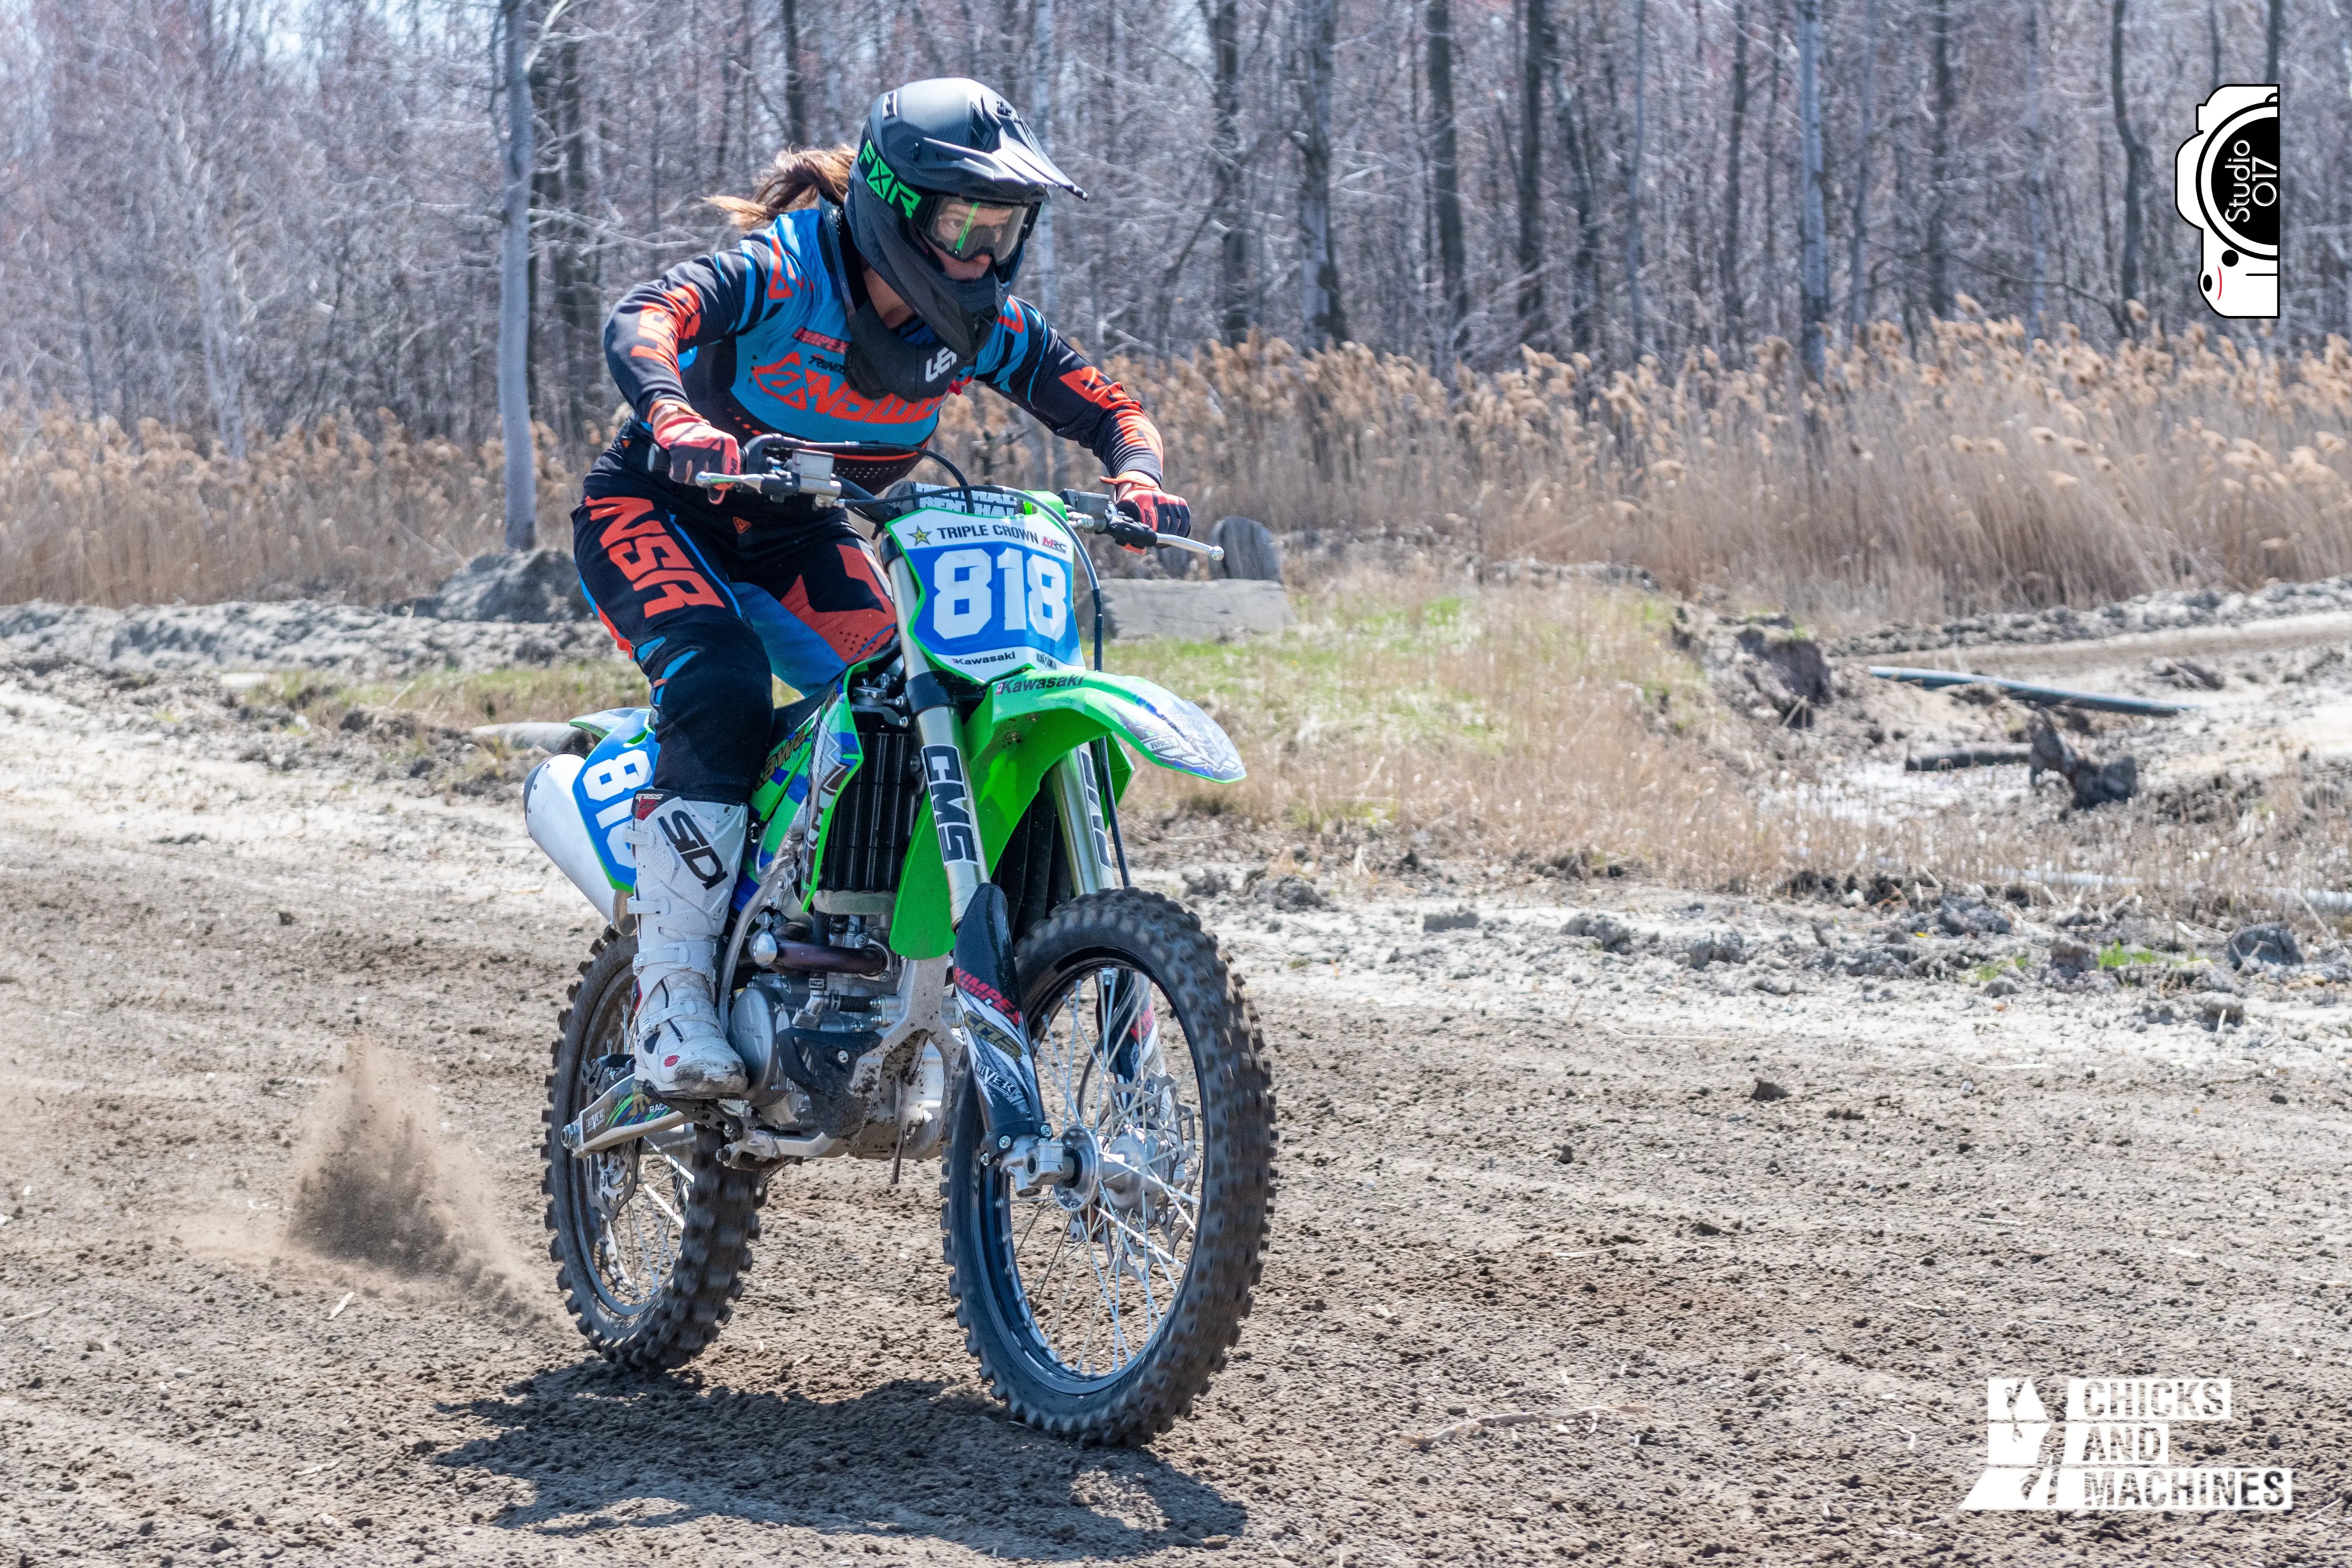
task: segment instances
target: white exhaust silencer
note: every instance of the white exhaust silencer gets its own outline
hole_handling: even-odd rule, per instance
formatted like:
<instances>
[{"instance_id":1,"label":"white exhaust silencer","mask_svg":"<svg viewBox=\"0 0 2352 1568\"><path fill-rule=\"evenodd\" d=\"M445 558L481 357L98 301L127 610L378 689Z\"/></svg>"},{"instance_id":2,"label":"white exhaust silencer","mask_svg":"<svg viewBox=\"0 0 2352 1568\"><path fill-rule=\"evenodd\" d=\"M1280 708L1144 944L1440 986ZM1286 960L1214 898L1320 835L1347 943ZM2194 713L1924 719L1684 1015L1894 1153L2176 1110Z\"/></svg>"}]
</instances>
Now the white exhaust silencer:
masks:
<instances>
[{"instance_id":1,"label":"white exhaust silencer","mask_svg":"<svg viewBox=\"0 0 2352 1568\"><path fill-rule=\"evenodd\" d=\"M592 830L580 808L574 788L585 759L564 754L551 757L535 767L525 781L524 807L527 828L534 842L605 920L617 921L616 901L626 890L613 888L591 835ZM626 849L626 835L616 835L614 844L616 853Z\"/></svg>"}]
</instances>

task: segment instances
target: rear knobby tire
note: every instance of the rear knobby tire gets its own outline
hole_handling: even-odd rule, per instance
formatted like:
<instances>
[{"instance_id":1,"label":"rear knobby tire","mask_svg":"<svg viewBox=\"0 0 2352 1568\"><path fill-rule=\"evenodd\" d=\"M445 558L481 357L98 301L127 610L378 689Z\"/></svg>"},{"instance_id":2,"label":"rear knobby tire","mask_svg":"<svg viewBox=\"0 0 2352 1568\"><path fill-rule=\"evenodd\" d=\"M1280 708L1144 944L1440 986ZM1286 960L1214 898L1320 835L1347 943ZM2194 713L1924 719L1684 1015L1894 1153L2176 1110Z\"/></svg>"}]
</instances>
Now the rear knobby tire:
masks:
<instances>
[{"instance_id":1,"label":"rear knobby tire","mask_svg":"<svg viewBox=\"0 0 2352 1568\"><path fill-rule=\"evenodd\" d=\"M562 1147L560 1131L618 1076L600 1070L598 1063L623 1051L621 1022L630 1003L635 941L607 928L581 968L560 1017L546 1110L545 1177L550 1250L568 1309L593 1350L616 1364L645 1371L671 1370L690 1361L718 1337L744 1286L764 1194L763 1179L720 1163L717 1134L698 1127L693 1148L673 1165L649 1146L641 1152L640 1187L628 1207L648 1203L645 1185L660 1180L663 1198L677 1206L674 1257L637 1300L624 1300L595 1267L598 1214L593 1201L594 1161L575 1158Z\"/></svg>"},{"instance_id":2,"label":"rear knobby tire","mask_svg":"<svg viewBox=\"0 0 2352 1568\"><path fill-rule=\"evenodd\" d=\"M1158 1331L1134 1358L1106 1376L1080 1376L1053 1353L1020 1284L1008 1184L996 1167L982 1163L989 1149L978 1095L967 1081L957 1100L942 1195L945 1249L958 1321L994 1394L1025 1424L1085 1442L1133 1443L1149 1440L1186 1414L1227 1361L1260 1278L1275 1187L1276 1112L1263 1037L1247 997L1196 916L1171 899L1128 888L1066 901L1029 931L1015 950L1024 1017L1034 1026L1044 1005L1090 971L1113 964L1146 973L1176 1014L1192 1053L1202 1153L1199 1222L1184 1277Z\"/></svg>"}]
</instances>

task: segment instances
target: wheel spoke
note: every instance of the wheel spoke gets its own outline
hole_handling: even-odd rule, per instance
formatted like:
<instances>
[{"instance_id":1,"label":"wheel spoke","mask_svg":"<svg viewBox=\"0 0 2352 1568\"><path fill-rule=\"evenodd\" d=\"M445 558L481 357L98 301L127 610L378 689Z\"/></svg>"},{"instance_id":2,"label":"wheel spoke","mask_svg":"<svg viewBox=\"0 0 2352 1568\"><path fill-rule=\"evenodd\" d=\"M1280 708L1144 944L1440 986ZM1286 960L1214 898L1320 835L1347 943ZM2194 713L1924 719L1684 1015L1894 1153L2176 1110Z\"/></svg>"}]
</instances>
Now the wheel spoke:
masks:
<instances>
[{"instance_id":1,"label":"wheel spoke","mask_svg":"<svg viewBox=\"0 0 2352 1568\"><path fill-rule=\"evenodd\" d=\"M1150 973L1131 963L1092 964L1071 976L1058 995L1035 1008L1033 1025L1040 1080L1060 1098L1061 1131L1092 1142L1084 1192L1045 1197L1011 1226L1014 1268L1030 1307L1027 1313L1054 1359L1081 1376L1105 1375L1129 1364L1164 1330L1179 1297L1199 1233L1199 1094L1192 1047ZM999 1185L1000 1203L1013 1205L1009 1185ZM1142 1038L1147 1018L1157 1039Z\"/></svg>"}]
</instances>

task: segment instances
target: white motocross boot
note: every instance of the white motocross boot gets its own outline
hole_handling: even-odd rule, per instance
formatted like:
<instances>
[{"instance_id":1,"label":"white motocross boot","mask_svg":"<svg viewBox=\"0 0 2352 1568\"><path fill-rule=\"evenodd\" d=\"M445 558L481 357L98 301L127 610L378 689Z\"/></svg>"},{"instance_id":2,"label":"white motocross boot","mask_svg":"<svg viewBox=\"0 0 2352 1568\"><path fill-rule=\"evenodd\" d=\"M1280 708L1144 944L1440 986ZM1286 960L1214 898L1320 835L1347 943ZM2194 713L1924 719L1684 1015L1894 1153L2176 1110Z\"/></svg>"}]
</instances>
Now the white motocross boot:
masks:
<instances>
[{"instance_id":1,"label":"white motocross boot","mask_svg":"<svg viewBox=\"0 0 2352 1568\"><path fill-rule=\"evenodd\" d=\"M637 888L629 906L637 917L635 977L636 1075L643 1087L664 1100L709 1100L741 1094L748 1085L744 1065L719 1029L713 991L718 946L744 849L749 809L649 792L637 795L633 832Z\"/></svg>"}]
</instances>

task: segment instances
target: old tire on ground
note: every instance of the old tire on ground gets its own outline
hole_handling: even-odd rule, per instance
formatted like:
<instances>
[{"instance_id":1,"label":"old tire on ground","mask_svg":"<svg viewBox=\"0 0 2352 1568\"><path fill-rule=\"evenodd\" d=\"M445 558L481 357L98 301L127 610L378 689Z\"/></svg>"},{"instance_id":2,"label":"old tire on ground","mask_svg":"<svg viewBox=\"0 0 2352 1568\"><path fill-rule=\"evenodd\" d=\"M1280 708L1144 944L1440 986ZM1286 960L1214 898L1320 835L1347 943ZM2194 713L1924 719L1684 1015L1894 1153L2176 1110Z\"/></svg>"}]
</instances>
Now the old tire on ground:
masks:
<instances>
[{"instance_id":1,"label":"old tire on ground","mask_svg":"<svg viewBox=\"0 0 2352 1568\"><path fill-rule=\"evenodd\" d=\"M609 1153L576 1159L562 1146L562 1128L628 1070L620 1027L631 997L635 939L607 929L593 947L560 1017L545 1118L544 1174L550 1247L568 1309L592 1346L611 1362L646 1371L682 1366L716 1339L741 1292L765 1194L761 1178L720 1164L717 1134L696 1127L693 1146L667 1155L640 1141ZM608 1223L598 1208L598 1178L633 1156L638 1163L637 1178ZM646 1188L656 1184L662 1202L654 1204Z\"/></svg>"},{"instance_id":2,"label":"old tire on ground","mask_svg":"<svg viewBox=\"0 0 2352 1568\"><path fill-rule=\"evenodd\" d=\"M1255 520L1235 516L1220 519L1210 530L1209 542L1226 552L1223 560L1211 565L1212 574L1229 580L1282 581L1282 552L1277 539L1265 524Z\"/></svg>"},{"instance_id":3,"label":"old tire on ground","mask_svg":"<svg viewBox=\"0 0 2352 1568\"><path fill-rule=\"evenodd\" d=\"M958 1321L992 1387L1022 1422L1086 1442L1138 1443L1169 1428L1223 1367L1260 1277L1275 1186L1275 1099L1255 1015L1210 936L1187 909L1161 896L1127 888L1064 902L1021 941L1015 953L1024 1021L1037 1045L1049 1116L1059 1132L1076 1125L1108 1131L1148 1124L1176 1131L1158 1144L1129 1142L1123 1166L1105 1165L1099 1201L1055 1214L1056 1198L1019 1199L992 1159L977 1092L967 1083L953 1110L941 1221ZM1109 1291L1115 1336L1119 1290L1139 1342L1124 1352L1106 1343L1100 1366L1089 1347L1071 1364L1078 1312L1024 1281L1049 1242L1058 1263L1066 1237L1097 1236L1113 1247L1112 1226L1140 1241L1141 1286L1112 1266L1091 1278L1122 1278ZM1063 1018L1097 1020L1096 1045L1082 1067L1104 1109L1088 1114L1085 1083L1058 1104L1050 1069ZM1152 1258L1185 1247L1181 1280L1164 1272L1168 1301L1158 1303ZM1160 997L1184 1037L1170 1047ZM1155 1254L1151 1231L1168 1227L1167 1251ZM1149 989L1116 976L1141 973ZM1189 1113L1169 1110L1183 1098L1193 1101ZM1114 1169L1126 1197L1112 1198Z\"/></svg>"}]
</instances>

